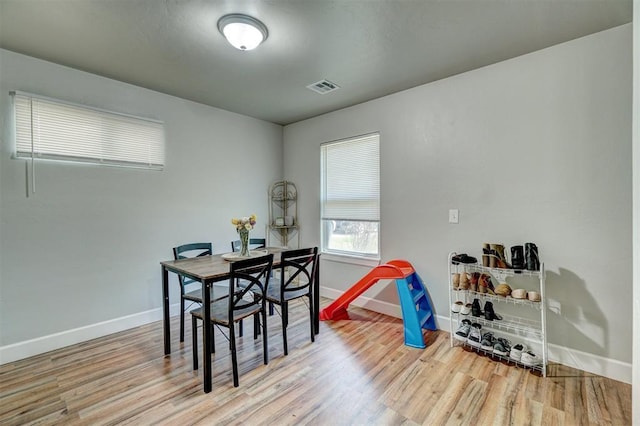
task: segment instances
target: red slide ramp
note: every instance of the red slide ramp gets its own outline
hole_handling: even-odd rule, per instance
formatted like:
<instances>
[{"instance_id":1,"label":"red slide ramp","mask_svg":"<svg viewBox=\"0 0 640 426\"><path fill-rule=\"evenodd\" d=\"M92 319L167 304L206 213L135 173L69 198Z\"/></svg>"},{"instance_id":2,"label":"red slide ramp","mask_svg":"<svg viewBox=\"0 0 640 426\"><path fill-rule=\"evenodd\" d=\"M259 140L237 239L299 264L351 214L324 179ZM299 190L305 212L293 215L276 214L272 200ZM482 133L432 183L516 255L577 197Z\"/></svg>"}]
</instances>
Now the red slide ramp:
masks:
<instances>
[{"instance_id":1,"label":"red slide ramp","mask_svg":"<svg viewBox=\"0 0 640 426\"><path fill-rule=\"evenodd\" d=\"M355 299L380 280L404 278L414 273L414 269L410 263L405 261L392 261L386 264L380 265L374 268L351 287L343 294L320 312L320 320L333 320L348 319L347 308Z\"/></svg>"}]
</instances>

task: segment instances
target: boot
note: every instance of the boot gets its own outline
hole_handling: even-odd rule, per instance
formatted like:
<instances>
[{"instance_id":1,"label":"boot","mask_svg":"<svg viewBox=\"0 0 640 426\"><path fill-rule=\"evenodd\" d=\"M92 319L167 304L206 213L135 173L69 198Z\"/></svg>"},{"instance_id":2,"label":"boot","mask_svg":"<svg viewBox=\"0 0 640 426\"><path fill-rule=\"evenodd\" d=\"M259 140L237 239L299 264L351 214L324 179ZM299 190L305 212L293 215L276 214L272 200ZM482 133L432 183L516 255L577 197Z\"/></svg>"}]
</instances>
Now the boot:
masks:
<instances>
[{"instance_id":1,"label":"boot","mask_svg":"<svg viewBox=\"0 0 640 426\"><path fill-rule=\"evenodd\" d=\"M481 293L489 293L487 294L495 295L495 289L491 280L490 276L486 274L481 274L478 281L478 291Z\"/></svg>"},{"instance_id":2,"label":"boot","mask_svg":"<svg viewBox=\"0 0 640 426\"><path fill-rule=\"evenodd\" d=\"M471 308L471 312L473 316L480 317L483 313L480 306L479 299L475 298L472 304Z\"/></svg>"},{"instance_id":3,"label":"boot","mask_svg":"<svg viewBox=\"0 0 640 426\"><path fill-rule=\"evenodd\" d=\"M485 280L486 280L487 275L483 274L479 277L477 288L477 292L482 294L487 293L487 290L488 286Z\"/></svg>"},{"instance_id":4,"label":"boot","mask_svg":"<svg viewBox=\"0 0 640 426\"><path fill-rule=\"evenodd\" d=\"M477 292L478 290L478 282L480 277L480 273L478 272L474 272L471 274L470 285L470 290L474 292Z\"/></svg>"},{"instance_id":5,"label":"boot","mask_svg":"<svg viewBox=\"0 0 640 426\"><path fill-rule=\"evenodd\" d=\"M494 247L495 252L497 258L496 263L496 267L504 269L511 268L511 265L507 262L505 254L505 250L504 245L499 244L495 244Z\"/></svg>"},{"instance_id":6,"label":"boot","mask_svg":"<svg viewBox=\"0 0 640 426\"><path fill-rule=\"evenodd\" d=\"M484 315L486 320L493 321L493 315L495 314L493 309L493 305L492 302L487 301L485 304L484 309Z\"/></svg>"},{"instance_id":7,"label":"boot","mask_svg":"<svg viewBox=\"0 0 640 426\"><path fill-rule=\"evenodd\" d=\"M490 249L490 245L489 243L485 243L483 244L482 253L483 251L482 259L482 263L484 267L489 267L490 265L490 256L491 252Z\"/></svg>"},{"instance_id":8,"label":"boot","mask_svg":"<svg viewBox=\"0 0 640 426\"><path fill-rule=\"evenodd\" d=\"M517 245L519 246L515 246L511 247L511 255L512 265L514 269L524 269L525 267L524 256L523 246L521 245Z\"/></svg>"},{"instance_id":9,"label":"boot","mask_svg":"<svg viewBox=\"0 0 640 426\"><path fill-rule=\"evenodd\" d=\"M460 275L459 287L457 288L460 290L468 290L470 286L469 279L469 274L462 272Z\"/></svg>"},{"instance_id":10,"label":"boot","mask_svg":"<svg viewBox=\"0 0 640 426\"><path fill-rule=\"evenodd\" d=\"M484 309L485 309L484 313L485 319L490 321L497 320L501 320L502 318L501 316L495 313L492 302L486 301Z\"/></svg>"},{"instance_id":11,"label":"boot","mask_svg":"<svg viewBox=\"0 0 640 426\"><path fill-rule=\"evenodd\" d=\"M525 261L527 270L536 271L540 270L540 264L537 245L533 243L525 243Z\"/></svg>"},{"instance_id":12,"label":"boot","mask_svg":"<svg viewBox=\"0 0 640 426\"><path fill-rule=\"evenodd\" d=\"M496 244L490 244L489 255L489 267L492 268L496 268L497 266L497 257Z\"/></svg>"}]
</instances>

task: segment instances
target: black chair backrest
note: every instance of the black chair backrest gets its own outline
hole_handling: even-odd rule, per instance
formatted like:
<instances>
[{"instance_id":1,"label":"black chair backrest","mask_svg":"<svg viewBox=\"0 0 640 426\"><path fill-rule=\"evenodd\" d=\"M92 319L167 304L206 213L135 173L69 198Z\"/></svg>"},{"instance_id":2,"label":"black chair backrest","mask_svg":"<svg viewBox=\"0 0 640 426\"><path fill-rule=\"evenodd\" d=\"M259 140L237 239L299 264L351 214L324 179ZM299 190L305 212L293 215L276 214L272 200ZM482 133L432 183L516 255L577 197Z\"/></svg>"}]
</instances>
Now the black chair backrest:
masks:
<instances>
[{"instance_id":1,"label":"black chair backrest","mask_svg":"<svg viewBox=\"0 0 640 426\"><path fill-rule=\"evenodd\" d=\"M290 291L298 291L308 287L311 289L316 276L317 261L318 257L317 252L317 247L306 248L290 250L282 252L281 257L281 267L283 271L281 275L281 296L284 296L284 293ZM283 272L288 270L288 275Z\"/></svg>"},{"instance_id":2,"label":"black chair backrest","mask_svg":"<svg viewBox=\"0 0 640 426\"><path fill-rule=\"evenodd\" d=\"M208 255L212 255L212 243L189 243L173 248L174 258L176 260L188 258L199 257ZM179 275L179 278L182 285L189 284L196 281Z\"/></svg>"},{"instance_id":3,"label":"black chair backrest","mask_svg":"<svg viewBox=\"0 0 640 426\"><path fill-rule=\"evenodd\" d=\"M264 238L250 238L249 241L249 245L250 249L261 248L265 248L266 246L266 239ZM231 242L231 244L232 252L236 252L240 251L241 247L241 241L239 240L235 240Z\"/></svg>"},{"instance_id":4,"label":"black chair backrest","mask_svg":"<svg viewBox=\"0 0 640 426\"><path fill-rule=\"evenodd\" d=\"M232 262L230 270L229 301L229 312L230 318L233 318L233 311L241 310L249 306L259 303L264 303L263 295L265 294L266 287L271 271L273 263L273 254L268 254L263 256ZM251 296L248 301L245 297L248 294ZM242 286L238 285L242 280Z\"/></svg>"}]
</instances>

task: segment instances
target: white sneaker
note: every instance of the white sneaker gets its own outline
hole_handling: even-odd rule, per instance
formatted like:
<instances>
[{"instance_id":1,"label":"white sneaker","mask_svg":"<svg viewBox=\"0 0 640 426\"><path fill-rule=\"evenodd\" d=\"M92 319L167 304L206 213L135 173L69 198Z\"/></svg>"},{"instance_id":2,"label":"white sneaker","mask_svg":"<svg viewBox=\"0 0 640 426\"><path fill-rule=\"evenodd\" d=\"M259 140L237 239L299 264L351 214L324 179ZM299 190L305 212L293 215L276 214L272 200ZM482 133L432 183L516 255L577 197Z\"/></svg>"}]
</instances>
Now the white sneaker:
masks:
<instances>
[{"instance_id":1,"label":"white sneaker","mask_svg":"<svg viewBox=\"0 0 640 426\"><path fill-rule=\"evenodd\" d=\"M481 345L481 338L482 340L481 331L481 324L477 323L473 323L468 337L467 339L467 343L472 346L475 347L480 347Z\"/></svg>"},{"instance_id":2,"label":"white sneaker","mask_svg":"<svg viewBox=\"0 0 640 426\"><path fill-rule=\"evenodd\" d=\"M528 350L527 346L523 344L516 344L511 348L510 355L509 355L512 360L516 361L521 362L522 354Z\"/></svg>"},{"instance_id":3,"label":"white sneaker","mask_svg":"<svg viewBox=\"0 0 640 426\"><path fill-rule=\"evenodd\" d=\"M471 312L471 306L473 306L469 303L467 303L467 304L462 307L461 306L460 314L465 315L469 315Z\"/></svg>"},{"instance_id":4,"label":"white sneaker","mask_svg":"<svg viewBox=\"0 0 640 426\"><path fill-rule=\"evenodd\" d=\"M527 352L522 352L521 359L522 364L526 365L527 366L533 367L542 365L542 361L541 357L534 353L530 351L525 351Z\"/></svg>"},{"instance_id":5,"label":"white sneaker","mask_svg":"<svg viewBox=\"0 0 640 426\"><path fill-rule=\"evenodd\" d=\"M454 313L460 313L463 307L464 307L464 303L461 301L457 301L451 305L451 310Z\"/></svg>"},{"instance_id":6,"label":"white sneaker","mask_svg":"<svg viewBox=\"0 0 640 426\"><path fill-rule=\"evenodd\" d=\"M465 342L469 336L471 327L471 323L468 319L464 319L457 330L454 334L453 337L458 340Z\"/></svg>"}]
</instances>

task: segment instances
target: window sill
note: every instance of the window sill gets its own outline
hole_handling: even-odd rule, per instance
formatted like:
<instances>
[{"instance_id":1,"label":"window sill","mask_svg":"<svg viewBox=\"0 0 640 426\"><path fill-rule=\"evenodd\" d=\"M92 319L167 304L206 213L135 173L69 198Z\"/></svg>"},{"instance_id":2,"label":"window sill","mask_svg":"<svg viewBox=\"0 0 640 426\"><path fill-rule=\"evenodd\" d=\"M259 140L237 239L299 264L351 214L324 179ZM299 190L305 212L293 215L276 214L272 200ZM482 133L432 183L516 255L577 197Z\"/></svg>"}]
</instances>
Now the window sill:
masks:
<instances>
[{"instance_id":1,"label":"window sill","mask_svg":"<svg viewBox=\"0 0 640 426\"><path fill-rule=\"evenodd\" d=\"M380 259L358 257L356 256L340 255L332 253L321 253L320 259L334 262L365 266L373 267L377 266L381 263Z\"/></svg>"}]
</instances>

